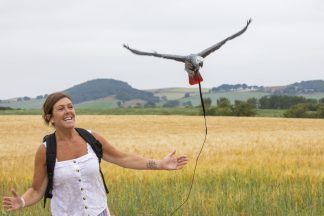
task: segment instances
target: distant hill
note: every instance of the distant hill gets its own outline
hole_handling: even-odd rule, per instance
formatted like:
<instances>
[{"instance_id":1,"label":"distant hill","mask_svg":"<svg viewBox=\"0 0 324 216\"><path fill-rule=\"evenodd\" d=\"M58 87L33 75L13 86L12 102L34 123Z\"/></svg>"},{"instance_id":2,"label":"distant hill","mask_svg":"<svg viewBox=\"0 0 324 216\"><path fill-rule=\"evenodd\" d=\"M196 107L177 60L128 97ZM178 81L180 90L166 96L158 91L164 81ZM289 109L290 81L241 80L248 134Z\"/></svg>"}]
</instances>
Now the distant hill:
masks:
<instances>
[{"instance_id":1,"label":"distant hill","mask_svg":"<svg viewBox=\"0 0 324 216\"><path fill-rule=\"evenodd\" d=\"M305 94L320 93L324 93L324 80L309 80L311 81L306 81L296 82L296 83L285 86L275 86L271 87L255 86L256 85L250 86L246 84L223 84L217 87L213 87L211 90L212 93L221 92L238 92L255 91L273 94L278 95L294 95Z\"/></svg>"},{"instance_id":2,"label":"distant hill","mask_svg":"<svg viewBox=\"0 0 324 216\"><path fill-rule=\"evenodd\" d=\"M73 101L76 105L76 107L85 108L100 108L105 109L105 108L128 107L143 105L148 104L154 104L159 102L159 97L154 96L154 94L150 92L139 90L132 87L127 83L122 81L111 79L95 79L74 86L63 91L72 97ZM0 100L0 107L6 107L26 109L40 109L44 101L47 96L47 94L42 97L38 96L35 98L25 97L27 96L12 99L4 100Z\"/></svg>"},{"instance_id":3,"label":"distant hill","mask_svg":"<svg viewBox=\"0 0 324 216\"><path fill-rule=\"evenodd\" d=\"M75 104L81 103L86 101L90 101L102 98L113 96L118 100L123 102L135 99L139 99L147 102L154 103L158 102L159 98L154 96L152 93L140 90L133 88L125 82L112 79L94 79L96 80L91 80L72 87L63 91L68 94L72 97Z\"/></svg>"},{"instance_id":4,"label":"distant hill","mask_svg":"<svg viewBox=\"0 0 324 216\"><path fill-rule=\"evenodd\" d=\"M297 82L293 84L286 86L285 86L274 91L273 90L273 94L280 95L291 95L306 94L319 93L323 93L324 91L324 80L309 80L311 81L307 81Z\"/></svg>"},{"instance_id":5,"label":"distant hill","mask_svg":"<svg viewBox=\"0 0 324 216\"><path fill-rule=\"evenodd\" d=\"M246 84L237 84L233 85L229 84L223 84L217 87L213 87L211 90L212 93L219 92L234 92L251 91L264 91L264 87L262 86L254 86L256 85L250 86Z\"/></svg>"}]
</instances>

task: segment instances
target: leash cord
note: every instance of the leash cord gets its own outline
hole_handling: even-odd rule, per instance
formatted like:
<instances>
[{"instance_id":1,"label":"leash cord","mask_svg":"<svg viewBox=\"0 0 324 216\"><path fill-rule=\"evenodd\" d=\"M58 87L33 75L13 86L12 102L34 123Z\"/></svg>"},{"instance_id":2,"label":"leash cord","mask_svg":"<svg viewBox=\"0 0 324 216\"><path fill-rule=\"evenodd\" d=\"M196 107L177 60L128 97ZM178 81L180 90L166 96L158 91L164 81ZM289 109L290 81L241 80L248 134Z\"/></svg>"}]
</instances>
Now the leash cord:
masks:
<instances>
[{"instance_id":1,"label":"leash cord","mask_svg":"<svg viewBox=\"0 0 324 216\"><path fill-rule=\"evenodd\" d=\"M191 182L189 191L187 196L185 200L174 210L170 213L170 216L174 215L174 213L180 209L188 200L192 189L195 177L196 170L198 161L202 151L204 147L207 136L207 128L206 113L203 99L202 94L201 85L199 81L199 90L201 102L203 112L205 127L205 137L203 143L197 156L196 159L195 165L193 173Z\"/></svg>"}]
</instances>

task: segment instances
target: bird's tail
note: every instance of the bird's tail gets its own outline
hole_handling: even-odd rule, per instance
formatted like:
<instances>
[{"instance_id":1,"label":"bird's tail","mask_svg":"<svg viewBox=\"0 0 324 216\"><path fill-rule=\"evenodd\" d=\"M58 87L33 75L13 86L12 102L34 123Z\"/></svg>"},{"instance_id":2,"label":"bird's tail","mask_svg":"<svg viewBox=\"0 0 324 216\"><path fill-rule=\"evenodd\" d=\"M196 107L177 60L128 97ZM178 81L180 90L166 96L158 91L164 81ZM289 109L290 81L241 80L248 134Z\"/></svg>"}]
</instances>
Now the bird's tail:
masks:
<instances>
[{"instance_id":1,"label":"bird's tail","mask_svg":"<svg viewBox=\"0 0 324 216\"><path fill-rule=\"evenodd\" d=\"M194 85L199 83L203 81L203 79L199 72L197 72L192 76L189 75L189 83L190 85Z\"/></svg>"}]
</instances>

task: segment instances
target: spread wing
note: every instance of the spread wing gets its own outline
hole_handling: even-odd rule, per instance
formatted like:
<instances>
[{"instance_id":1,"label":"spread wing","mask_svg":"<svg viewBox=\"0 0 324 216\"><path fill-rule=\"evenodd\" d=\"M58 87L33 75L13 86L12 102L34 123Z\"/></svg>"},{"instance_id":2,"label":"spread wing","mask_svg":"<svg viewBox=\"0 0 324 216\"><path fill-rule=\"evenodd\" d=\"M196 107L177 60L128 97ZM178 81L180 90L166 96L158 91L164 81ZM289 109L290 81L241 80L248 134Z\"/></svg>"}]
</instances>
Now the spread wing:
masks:
<instances>
[{"instance_id":1,"label":"spread wing","mask_svg":"<svg viewBox=\"0 0 324 216\"><path fill-rule=\"evenodd\" d=\"M211 53L218 49L223 45L229 40L231 40L239 36L245 32L252 20L250 18L247 22L246 26L241 30L233 35L229 37L228 37L225 39L210 47L204 50L197 54L198 55L204 58L210 54Z\"/></svg>"},{"instance_id":2,"label":"spread wing","mask_svg":"<svg viewBox=\"0 0 324 216\"><path fill-rule=\"evenodd\" d=\"M170 59L181 62L185 62L186 58L186 56L174 55L164 54L160 54L156 52L145 52L137 50L131 48L127 45L124 44L123 47L127 49L133 53L138 55L142 55L158 57L168 59Z\"/></svg>"}]
</instances>

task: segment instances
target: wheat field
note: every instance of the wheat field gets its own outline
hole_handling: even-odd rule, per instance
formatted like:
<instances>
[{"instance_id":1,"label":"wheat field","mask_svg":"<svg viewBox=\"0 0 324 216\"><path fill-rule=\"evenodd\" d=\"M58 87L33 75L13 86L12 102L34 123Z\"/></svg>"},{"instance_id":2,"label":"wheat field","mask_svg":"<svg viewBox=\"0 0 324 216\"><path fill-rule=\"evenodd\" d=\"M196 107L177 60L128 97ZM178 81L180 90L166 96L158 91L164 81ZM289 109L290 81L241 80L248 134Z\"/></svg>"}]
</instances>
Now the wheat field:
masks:
<instances>
[{"instance_id":1,"label":"wheat field","mask_svg":"<svg viewBox=\"0 0 324 216\"><path fill-rule=\"evenodd\" d=\"M174 215L324 215L324 120L306 119L215 117L207 117L208 134L205 146L199 160L195 181L189 201ZM108 196L110 212L115 216L134 215L167 215L182 202L188 193L195 160L204 139L204 122L202 116L106 116L82 115L77 117L77 126L96 131L119 149L151 158L160 159L176 148L178 154L187 154L191 160L184 169L177 171L142 171L125 169L103 162L102 167L110 192ZM21 194L31 185L34 155L44 135L53 130L44 124L40 116L0 116L0 202L4 195L9 195L12 186ZM44 210L41 203L10 214L0 208L0 215L50 215L49 203Z\"/></svg>"}]
</instances>

